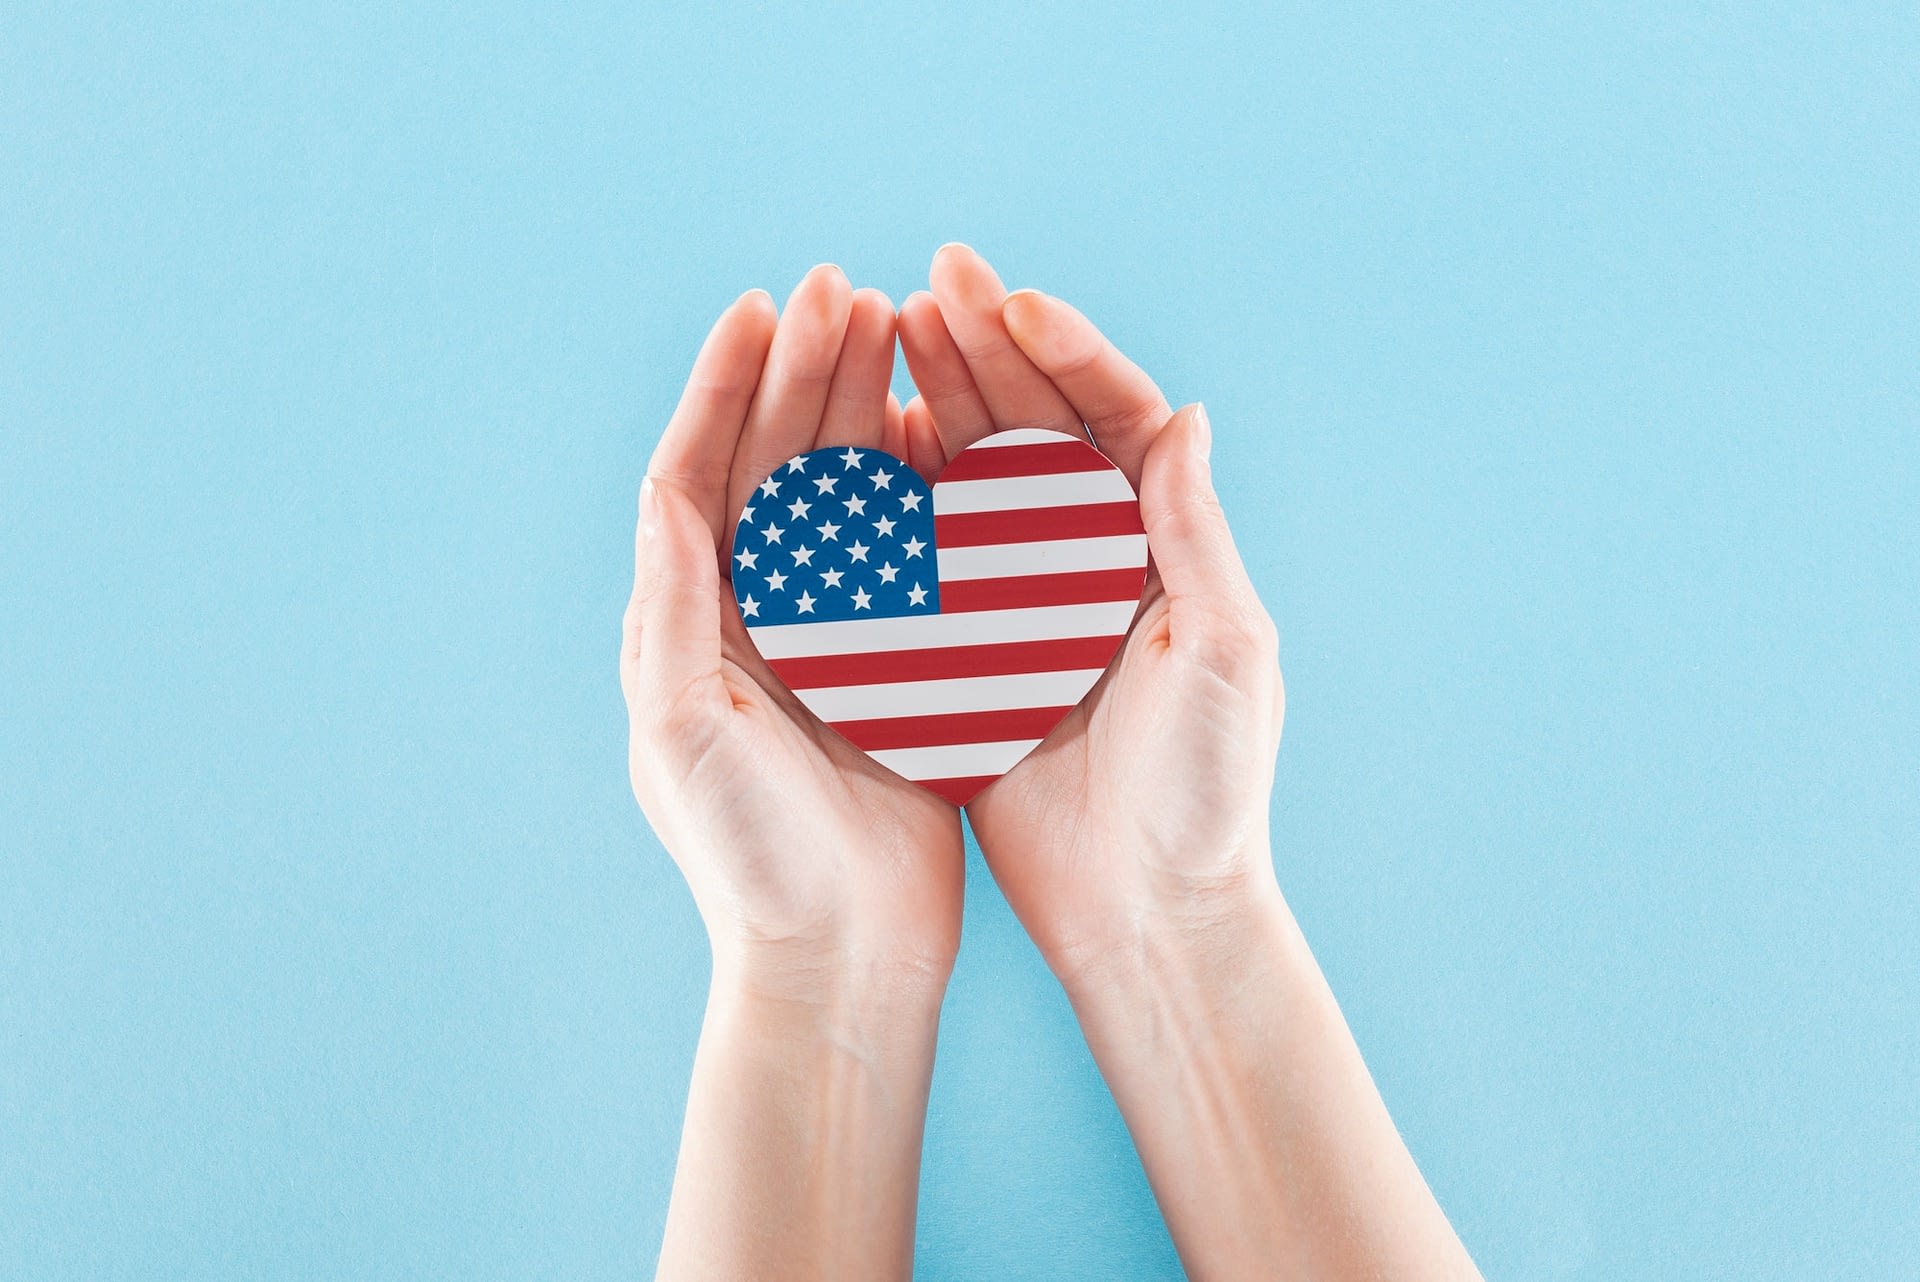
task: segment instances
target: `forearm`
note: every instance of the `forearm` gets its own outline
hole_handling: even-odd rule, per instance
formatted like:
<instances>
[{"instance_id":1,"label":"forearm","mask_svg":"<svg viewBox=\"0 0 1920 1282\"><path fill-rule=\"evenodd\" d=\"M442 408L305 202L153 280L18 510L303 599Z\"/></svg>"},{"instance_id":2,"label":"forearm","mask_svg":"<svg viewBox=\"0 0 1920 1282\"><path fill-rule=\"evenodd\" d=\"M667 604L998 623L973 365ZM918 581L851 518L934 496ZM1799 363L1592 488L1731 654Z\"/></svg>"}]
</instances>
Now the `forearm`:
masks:
<instances>
[{"instance_id":1,"label":"forearm","mask_svg":"<svg viewBox=\"0 0 1920 1282\"><path fill-rule=\"evenodd\" d=\"M774 991L730 966L717 965L691 1082L680 1153L658 1274L662 1279L909 1277L920 1153L942 985L925 977L872 972L837 975L806 996Z\"/></svg>"},{"instance_id":2,"label":"forearm","mask_svg":"<svg viewBox=\"0 0 1920 1282\"><path fill-rule=\"evenodd\" d=\"M1068 989L1093 1051L1123 1113L1186 1268L1194 1278L1474 1278L1477 1273L1431 1195L1393 1125L1324 979L1277 888L1265 882L1204 922L1164 925L1150 921L1099 965L1068 978Z\"/></svg>"}]
</instances>

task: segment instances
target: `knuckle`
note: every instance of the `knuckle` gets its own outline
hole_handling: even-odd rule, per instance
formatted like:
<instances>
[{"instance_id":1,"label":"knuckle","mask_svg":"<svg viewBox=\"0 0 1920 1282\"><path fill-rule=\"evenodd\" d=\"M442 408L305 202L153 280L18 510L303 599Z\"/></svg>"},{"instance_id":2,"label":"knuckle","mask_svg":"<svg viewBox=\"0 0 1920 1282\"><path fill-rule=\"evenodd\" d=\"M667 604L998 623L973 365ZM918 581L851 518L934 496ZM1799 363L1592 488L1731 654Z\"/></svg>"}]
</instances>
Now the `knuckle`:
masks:
<instances>
[{"instance_id":1,"label":"knuckle","mask_svg":"<svg viewBox=\"0 0 1920 1282\"><path fill-rule=\"evenodd\" d=\"M1236 686L1247 686L1277 668L1278 637L1276 628L1263 609L1233 602L1223 602L1201 611L1185 631L1183 647L1193 664Z\"/></svg>"},{"instance_id":2,"label":"knuckle","mask_svg":"<svg viewBox=\"0 0 1920 1282\"><path fill-rule=\"evenodd\" d=\"M712 701L696 698L690 687L642 691L636 719L643 728L649 754L657 761L682 773L708 752L721 727L720 710Z\"/></svg>"},{"instance_id":3,"label":"knuckle","mask_svg":"<svg viewBox=\"0 0 1920 1282\"><path fill-rule=\"evenodd\" d=\"M1072 350L1049 363L1049 374L1057 378L1072 378L1086 374L1100 368L1107 353L1103 343L1083 341L1075 342Z\"/></svg>"},{"instance_id":4,"label":"knuckle","mask_svg":"<svg viewBox=\"0 0 1920 1282\"><path fill-rule=\"evenodd\" d=\"M637 597L629 601L622 618L619 655L620 668L624 678L636 668L640 657L643 636L642 619Z\"/></svg>"},{"instance_id":5,"label":"knuckle","mask_svg":"<svg viewBox=\"0 0 1920 1282\"><path fill-rule=\"evenodd\" d=\"M1119 406L1102 423L1106 430L1129 436L1144 435L1156 431L1164 425L1168 416L1157 402L1144 398Z\"/></svg>"}]
</instances>

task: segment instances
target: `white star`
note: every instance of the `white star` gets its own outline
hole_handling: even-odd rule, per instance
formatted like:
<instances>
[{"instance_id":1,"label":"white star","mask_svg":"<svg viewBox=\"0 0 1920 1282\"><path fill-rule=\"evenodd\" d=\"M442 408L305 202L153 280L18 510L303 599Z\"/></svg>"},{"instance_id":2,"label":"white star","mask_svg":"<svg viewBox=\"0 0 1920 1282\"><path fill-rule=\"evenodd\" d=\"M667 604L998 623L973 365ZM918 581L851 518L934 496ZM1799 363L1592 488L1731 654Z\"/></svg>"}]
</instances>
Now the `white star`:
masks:
<instances>
[{"instance_id":1,"label":"white star","mask_svg":"<svg viewBox=\"0 0 1920 1282\"><path fill-rule=\"evenodd\" d=\"M892 533L895 523L892 519L884 516L877 521L875 526L877 534L881 537L890 537Z\"/></svg>"},{"instance_id":2,"label":"white star","mask_svg":"<svg viewBox=\"0 0 1920 1282\"><path fill-rule=\"evenodd\" d=\"M754 512L754 506L750 504L743 508L740 519L741 522L751 524Z\"/></svg>"},{"instance_id":3,"label":"white star","mask_svg":"<svg viewBox=\"0 0 1920 1282\"><path fill-rule=\"evenodd\" d=\"M864 589L856 589L853 596L854 609L869 609L871 597Z\"/></svg>"},{"instance_id":4,"label":"white star","mask_svg":"<svg viewBox=\"0 0 1920 1282\"><path fill-rule=\"evenodd\" d=\"M922 495L917 492L910 492L902 496L902 511L917 511Z\"/></svg>"},{"instance_id":5,"label":"white star","mask_svg":"<svg viewBox=\"0 0 1920 1282\"><path fill-rule=\"evenodd\" d=\"M793 560L796 565L809 565L814 550L810 548L803 547L793 551Z\"/></svg>"},{"instance_id":6,"label":"white star","mask_svg":"<svg viewBox=\"0 0 1920 1282\"><path fill-rule=\"evenodd\" d=\"M849 446L841 457L845 469L852 469L860 464L861 454Z\"/></svg>"},{"instance_id":7,"label":"white star","mask_svg":"<svg viewBox=\"0 0 1920 1282\"><path fill-rule=\"evenodd\" d=\"M806 459L804 455L796 455L787 462L787 470L790 472L803 472L806 464Z\"/></svg>"},{"instance_id":8,"label":"white star","mask_svg":"<svg viewBox=\"0 0 1920 1282\"><path fill-rule=\"evenodd\" d=\"M802 499L797 498L794 502L788 506L788 510L793 518L799 519L806 517L811 505Z\"/></svg>"},{"instance_id":9,"label":"white star","mask_svg":"<svg viewBox=\"0 0 1920 1282\"><path fill-rule=\"evenodd\" d=\"M826 587L839 587L844 572L834 568L823 573L822 577Z\"/></svg>"},{"instance_id":10,"label":"white star","mask_svg":"<svg viewBox=\"0 0 1920 1282\"><path fill-rule=\"evenodd\" d=\"M909 604L914 605L923 605L927 592L916 582L908 592Z\"/></svg>"},{"instance_id":11,"label":"white star","mask_svg":"<svg viewBox=\"0 0 1920 1282\"><path fill-rule=\"evenodd\" d=\"M843 501L849 515L864 515L864 499L856 496L848 498Z\"/></svg>"},{"instance_id":12,"label":"white star","mask_svg":"<svg viewBox=\"0 0 1920 1282\"><path fill-rule=\"evenodd\" d=\"M893 475L883 470L875 470L877 471L869 478L876 489L885 489L890 488L890 483Z\"/></svg>"},{"instance_id":13,"label":"white star","mask_svg":"<svg viewBox=\"0 0 1920 1282\"><path fill-rule=\"evenodd\" d=\"M749 594L740 603L743 615L750 618L759 616L759 603Z\"/></svg>"},{"instance_id":14,"label":"white star","mask_svg":"<svg viewBox=\"0 0 1920 1282\"><path fill-rule=\"evenodd\" d=\"M770 476L758 488L763 495L770 497L777 496L781 483Z\"/></svg>"},{"instance_id":15,"label":"white star","mask_svg":"<svg viewBox=\"0 0 1920 1282\"><path fill-rule=\"evenodd\" d=\"M822 539L837 539L837 533L841 527L836 523L828 522L816 527Z\"/></svg>"},{"instance_id":16,"label":"white star","mask_svg":"<svg viewBox=\"0 0 1920 1282\"><path fill-rule=\"evenodd\" d=\"M853 561L865 562L869 548L857 540L848 548L848 554Z\"/></svg>"},{"instance_id":17,"label":"white star","mask_svg":"<svg viewBox=\"0 0 1920 1282\"><path fill-rule=\"evenodd\" d=\"M757 553L750 551L743 551L735 556L742 569L756 569Z\"/></svg>"},{"instance_id":18,"label":"white star","mask_svg":"<svg viewBox=\"0 0 1920 1282\"><path fill-rule=\"evenodd\" d=\"M910 559L920 556L925 544L916 537L908 540L904 546L906 557Z\"/></svg>"},{"instance_id":19,"label":"white star","mask_svg":"<svg viewBox=\"0 0 1920 1282\"><path fill-rule=\"evenodd\" d=\"M771 524L761 531L769 543L778 543L784 531L780 527Z\"/></svg>"},{"instance_id":20,"label":"white star","mask_svg":"<svg viewBox=\"0 0 1920 1282\"><path fill-rule=\"evenodd\" d=\"M881 565L878 570L880 582L884 584L891 584L899 571L889 562Z\"/></svg>"},{"instance_id":21,"label":"white star","mask_svg":"<svg viewBox=\"0 0 1920 1282\"><path fill-rule=\"evenodd\" d=\"M787 576L782 572L776 569L769 574L767 584L770 590L778 591L783 589Z\"/></svg>"},{"instance_id":22,"label":"white star","mask_svg":"<svg viewBox=\"0 0 1920 1282\"><path fill-rule=\"evenodd\" d=\"M798 613L803 614L813 613L815 599L808 593L804 591L796 601Z\"/></svg>"},{"instance_id":23,"label":"white star","mask_svg":"<svg viewBox=\"0 0 1920 1282\"><path fill-rule=\"evenodd\" d=\"M814 478L818 493L828 493L833 492L836 482L836 478L829 476Z\"/></svg>"}]
</instances>

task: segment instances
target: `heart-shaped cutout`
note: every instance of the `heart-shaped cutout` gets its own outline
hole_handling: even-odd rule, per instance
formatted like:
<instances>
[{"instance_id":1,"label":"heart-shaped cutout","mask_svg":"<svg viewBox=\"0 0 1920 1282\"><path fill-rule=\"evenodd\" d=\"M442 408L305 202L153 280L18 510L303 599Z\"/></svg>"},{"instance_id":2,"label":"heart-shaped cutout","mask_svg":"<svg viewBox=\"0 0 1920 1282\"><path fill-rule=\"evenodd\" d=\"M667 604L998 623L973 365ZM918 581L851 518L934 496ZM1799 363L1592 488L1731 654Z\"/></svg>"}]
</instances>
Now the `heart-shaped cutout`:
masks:
<instances>
[{"instance_id":1,"label":"heart-shaped cutout","mask_svg":"<svg viewBox=\"0 0 1920 1282\"><path fill-rule=\"evenodd\" d=\"M882 765L961 805L1027 755L1087 693L1105 669L1129 628L1144 584L1148 550L1136 496L1121 471L1082 437L1030 427L993 433L956 456L931 488L905 463L878 449L830 447L795 456L762 482L743 511L733 540L732 585L749 636L774 671L813 713Z\"/></svg>"}]
</instances>

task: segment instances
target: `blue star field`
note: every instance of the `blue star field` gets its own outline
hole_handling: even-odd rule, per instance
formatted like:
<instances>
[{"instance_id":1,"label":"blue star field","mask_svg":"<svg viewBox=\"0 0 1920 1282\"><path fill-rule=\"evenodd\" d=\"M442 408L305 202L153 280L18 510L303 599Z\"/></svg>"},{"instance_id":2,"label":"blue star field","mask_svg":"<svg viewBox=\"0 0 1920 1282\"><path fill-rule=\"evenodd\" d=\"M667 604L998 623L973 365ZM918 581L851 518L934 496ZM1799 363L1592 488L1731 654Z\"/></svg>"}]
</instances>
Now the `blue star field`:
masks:
<instances>
[{"instance_id":1,"label":"blue star field","mask_svg":"<svg viewBox=\"0 0 1920 1282\"><path fill-rule=\"evenodd\" d=\"M747 626L894 617L939 613L932 488L909 466L881 450L830 446L793 457L767 477L749 498L736 526L730 567L735 598Z\"/></svg>"}]
</instances>

